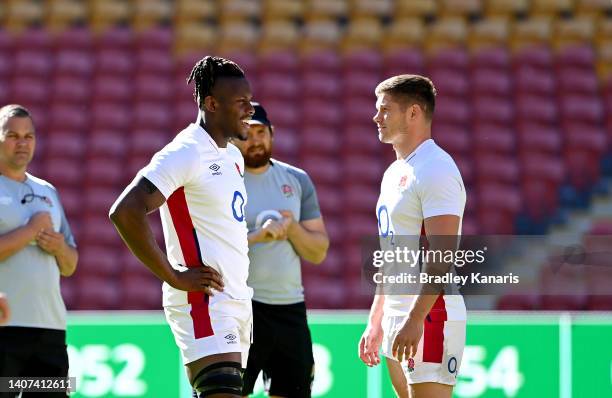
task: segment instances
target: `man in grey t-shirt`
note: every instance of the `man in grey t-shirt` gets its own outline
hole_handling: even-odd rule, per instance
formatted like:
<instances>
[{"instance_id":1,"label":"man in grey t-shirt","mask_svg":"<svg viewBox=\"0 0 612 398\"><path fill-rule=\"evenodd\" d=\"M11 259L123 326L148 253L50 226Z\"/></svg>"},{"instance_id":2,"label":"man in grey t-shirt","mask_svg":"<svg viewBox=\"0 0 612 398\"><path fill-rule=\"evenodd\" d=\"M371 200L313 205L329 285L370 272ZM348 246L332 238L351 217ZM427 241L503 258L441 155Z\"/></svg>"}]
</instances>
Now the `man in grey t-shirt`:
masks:
<instances>
[{"instance_id":1,"label":"man in grey t-shirt","mask_svg":"<svg viewBox=\"0 0 612 398\"><path fill-rule=\"evenodd\" d=\"M273 136L274 130L263 107L254 102L255 113L251 119L248 140L235 142L245 158L245 172L244 176L248 199L245 212L249 234L249 255L250 263L248 285L254 289L253 306L253 321L254 333L244 380L243 396L251 394L258 375L263 370L269 395L279 397L310 397L314 366L310 333L307 323L301 275L301 258L315 264L321 263L325 258L329 243L313 184L306 172L288 164L271 159Z\"/></svg>"},{"instance_id":2,"label":"man in grey t-shirt","mask_svg":"<svg viewBox=\"0 0 612 398\"><path fill-rule=\"evenodd\" d=\"M60 292L60 276L70 276L75 270L78 258L76 246L56 190L51 184L25 172L34 154L36 139L32 118L26 108L17 105L8 105L0 108L0 292L4 292L11 306L11 317L6 326L0 328L0 377L68 377L68 358L65 345L66 311ZM66 393L49 393L45 396L66 396ZM14 395L0 393L1 397Z\"/></svg>"}]
</instances>

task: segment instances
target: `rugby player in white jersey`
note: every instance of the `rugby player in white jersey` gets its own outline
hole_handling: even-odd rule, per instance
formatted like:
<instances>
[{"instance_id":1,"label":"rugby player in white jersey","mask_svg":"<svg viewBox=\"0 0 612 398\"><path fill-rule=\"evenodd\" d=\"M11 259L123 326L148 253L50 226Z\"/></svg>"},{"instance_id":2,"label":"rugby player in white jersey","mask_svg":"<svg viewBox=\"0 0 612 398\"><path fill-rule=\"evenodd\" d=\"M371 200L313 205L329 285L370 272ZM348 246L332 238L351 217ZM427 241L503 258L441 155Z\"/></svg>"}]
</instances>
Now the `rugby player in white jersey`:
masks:
<instances>
[{"instance_id":1,"label":"rugby player in white jersey","mask_svg":"<svg viewBox=\"0 0 612 398\"><path fill-rule=\"evenodd\" d=\"M444 236L454 239L460 234L466 194L460 173L451 156L439 147L431 138L431 128L436 92L432 82L426 77L415 75L398 75L381 82L376 88L376 113L373 119L377 125L380 142L393 145L398 159L388 167L384 175L377 207L379 234L384 239L398 239L419 236L424 228L431 250L447 250L449 239L438 239ZM434 290L406 290L405 294L377 294L374 298L367 327L359 343L359 356L366 365L374 366L380 363L379 348L385 357L394 389L399 397L422 398L450 398L460 365L465 342L466 310L462 296L451 287L430 285ZM423 272L433 275L447 271L447 264L423 264Z\"/></svg>"},{"instance_id":2,"label":"rugby player in white jersey","mask_svg":"<svg viewBox=\"0 0 612 398\"><path fill-rule=\"evenodd\" d=\"M246 284L249 266L247 232L244 210L247 198L243 179L244 163L240 151L227 140L233 138L246 139L249 127L248 122L254 112L250 85L239 66L226 59L207 56L195 65L187 82L195 81L195 98L199 108L197 122L189 125L152 158L120 196L110 211L110 217L128 247L163 283L163 304L166 316L180 351L195 397L241 397L242 373L245 367L251 341L252 319L251 303L252 291ZM146 215L160 208L167 255L158 247Z\"/></svg>"}]
</instances>

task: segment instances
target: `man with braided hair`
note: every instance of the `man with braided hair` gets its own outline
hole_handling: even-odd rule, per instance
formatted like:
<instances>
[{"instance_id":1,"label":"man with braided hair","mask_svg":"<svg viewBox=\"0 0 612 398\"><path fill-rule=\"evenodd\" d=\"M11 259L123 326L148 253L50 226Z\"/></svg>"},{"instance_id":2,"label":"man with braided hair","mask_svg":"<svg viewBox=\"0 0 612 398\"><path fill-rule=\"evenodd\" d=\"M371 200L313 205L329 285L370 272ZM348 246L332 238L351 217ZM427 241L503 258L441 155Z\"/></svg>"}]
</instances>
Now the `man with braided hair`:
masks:
<instances>
[{"instance_id":1,"label":"man with braided hair","mask_svg":"<svg viewBox=\"0 0 612 398\"><path fill-rule=\"evenodd\" d=\"M163 283L163 304L166 316L178 346L196 397L241 397L242 371L246 365L251 339L252 317L251 303L252 291L247 285L248 259L247 229L244 212L247 197L243 180L244 162L239 150L227 140L233 138L246 139L249 127L248 122L254 112L250 85L241 68L233 62L219 57L207 56L195 64L187 81L195 83L194 97L199 108L197 122L189 125L153 157L150 163L140 171L111 208L109 216L128 247ZM158 247L146 215L160 208L167 255Z\"/></svg>"}]
</instances>

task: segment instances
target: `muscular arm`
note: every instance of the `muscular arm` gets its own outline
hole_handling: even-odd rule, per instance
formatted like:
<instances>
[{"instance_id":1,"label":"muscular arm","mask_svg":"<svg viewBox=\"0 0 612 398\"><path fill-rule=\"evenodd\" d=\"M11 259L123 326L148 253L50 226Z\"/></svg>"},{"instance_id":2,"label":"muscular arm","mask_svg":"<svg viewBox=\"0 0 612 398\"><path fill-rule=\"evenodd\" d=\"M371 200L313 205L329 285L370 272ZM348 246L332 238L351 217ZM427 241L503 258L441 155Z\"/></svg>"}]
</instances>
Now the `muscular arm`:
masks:
<instances>
[{"instance_id":1,"label":"muscular arm","mask_svg":"<svg viewBox=\"0 0 612 398\"><path fill-rule=\"evenodd\" d=\"M459 229L460 217L453 215L442 215L428 218L424 220L425 229L429 243L429 250L444 251L449 250L456 251L458 240L457 233ZM410 311L410 317L421 321L424 320L434 304L443 286L427 286L422 294L418 295ZM444 263L429 263L425 265L424 271L431 275L443 275L449 271L450 264Z\"/></svg>"},{"instance_id":2,"label":"muscular arm","mask_svg":"<svg viewBox=\"0 0 612 398\"><path fill-rule=\"evenodd\" d=\"M329 240L322 217L310 220L298 222L292 222L287 229L287 237L297 254L305 260L315 264L319 264L325 259L329 245Z\"/></svg>"},{"instance_id":3,"label":"muscular arm","mask_svg":"<svg viewBox=\"0 0 612 398\"><path fill-rule=\"evenodd\" d=\"M159 248L147 218L148 214L159 208L165 201L164 196L150 181L143 177L137 177L122 193L110 209L109 216L113 224L128 247L136 257L152 271L158 278L171 284L173 283L174 272L163 251Z\"/></svg>"}]
</instances>

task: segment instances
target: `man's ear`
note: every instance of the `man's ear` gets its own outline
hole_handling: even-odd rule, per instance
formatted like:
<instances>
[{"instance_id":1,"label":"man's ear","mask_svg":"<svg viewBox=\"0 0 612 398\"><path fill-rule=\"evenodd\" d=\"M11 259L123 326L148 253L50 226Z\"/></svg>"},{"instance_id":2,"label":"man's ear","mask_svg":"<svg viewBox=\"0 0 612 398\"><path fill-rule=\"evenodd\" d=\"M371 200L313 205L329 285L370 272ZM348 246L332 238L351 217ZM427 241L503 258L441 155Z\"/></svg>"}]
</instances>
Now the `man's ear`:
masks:
<instances>
[{"instance_id":1,"label":"man's ear","mask_svg":"<svg viewBox=\"0 0 612 398\"><path fill-rule=\"evenodd\" d=\"M205 97L203 105L204 109L203 110L210 112L215 112L217 107L217 101L213 98L214 97L210 95Z\"/></svg>"}]
</instances>

